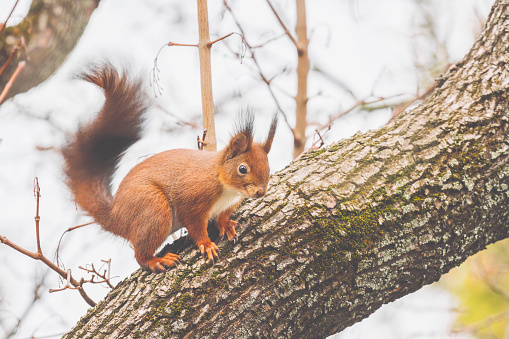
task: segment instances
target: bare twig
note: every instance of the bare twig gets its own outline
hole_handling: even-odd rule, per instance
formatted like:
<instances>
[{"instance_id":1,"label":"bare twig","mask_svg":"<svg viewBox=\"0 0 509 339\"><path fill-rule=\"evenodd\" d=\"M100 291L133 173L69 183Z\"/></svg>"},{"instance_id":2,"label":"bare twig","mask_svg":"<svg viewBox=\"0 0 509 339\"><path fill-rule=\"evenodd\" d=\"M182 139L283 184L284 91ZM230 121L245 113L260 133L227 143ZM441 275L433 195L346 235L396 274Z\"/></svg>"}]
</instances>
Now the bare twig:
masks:
<instances>
[{"instance_id":1,"label":"bare twig","mask_svg":"<svg viewBox=\"0 0 509 339\"><path fill-rule=\"evenodd\" d=\"M266 0L267 4L268 4L279 23L283 29L285 33L289 38L295 46L297 48L299 48L299 44L288 29L275 9L270 1L271 0Z\"/></svg>"},{"instance_id":2,"label":"bare twig","mask_svg":"<svg viewBox=\"0 0 509 339\"><path fill-rule=\"evenodd\" d=\"M166 46L175 46L198 47L200 63L200 73L202 101L203 128L209 132L203 136L208 136L207 142L202 141L199 145L210 151L215 151L217 147L215 128L214 105L212 91L211 60L211 55L210 50L213 44L223 40L234 34L233 32L210 42L207 4L207 0L197 0L198 8L199 40L199 44L183 44L170 42ZM159 83L159 75L160 71L157 65L159 54L166 44L158 52L154 61L154 66L151 75L151 85L153 85L155 96L162 93L162 89Z\"/></svg>"},{"instance_id":3,"label":"bare twig","mask_svg":"<svg viewBox=\"0 0 509 339\"><path fill-rule=\"evenodd\" d=\"M26 65L26 61L20 61L16 69L6 85L5 86L1 94L0 95L0 105L2 102L5 98L17 77L21 71L25 66Z\"/></svg>"},{"instance_id":4,"label":"bare twig","mask_svg":"<svg viewBox=\"0 0 509 339\"><path fill-rule=\"evenodd\" d=\"M198 47L198 45L196 44L188 44L171 42L171 41L166 44L160 47L159 51L158 51L154 60L154 64L150 75L150 86L154 86L154 93L155 97L162 94L162 88L159 84L160 76L159 78L160 71L158 67L158 59L161 52L164 48L168 46L170 47L174 46L187 47Z\"/></svg>"},{"instance_id":5,"label":"bare twig","mask_svg":"<svg viewBox=\"0 0 509 339\"><path fill-rule=\"evenodd\" d=\"M307 125L307 103L309 99L307 95L307 79L309 71L308 44L305 5L304 0L296 0L297 16L297 24L296 28L297 40L292 34L279 15L270 0L266 1L285 33L296 48L298 56L297 75L298 82L297 85L297 94L293 97L296 102L296 123L294 128L290 125L287 114L283 110L275 94L271 84L274 78L268 78L264 73L255 55L254 49L247 41L242 27L226 0L223 0L224 6L231 15L244 38L245 43L251 54L251 57L258 71L260 78L267 86L272 97L283 117L287 125L292 132L294 139L294 158L304 150L306 139L305 132Z\"/></svg>"},{"instance_id":6,"label":"bare twig","mask_svg":"<svg viewBox=\"0 0 509 339\"><path fill-rule=\"evenodd\" d=\"M29 251L14 243L5 237L0 234L0 242L25 255L33 259L41 261L47 266L58 274L63 278L68 280L69 283L77 289L84 300L91 306L95 306L96 303L89 297L81 286L81 284L69 275L69 273L63 270L52 262L42 254L42 250L40 250L40 244L38 226L38 222L40 221L40 217L38 215L38 209L37 207L36 222L36 231L38 247L38 252L33 252ZM38 180L36 180L37 186L35 189L37 200L40 196L40 187L38 190Z\"/></svg>"},{"instance_id":7,"label":"bare twig","mask_svg":"<svg viewBox=\"0 0 509 339\"><path fill-rule=\"evenodd\" d=\"M331 116L326 124L322 124L311 123L308 125L317 125L316 129L319 130L319 131L329 127L332 123L340 118L356 109L356 108L376 103L385 101L400 96L400 94L388 97L380 97L370 100L366 99L362 99L355 102L352 106L345 110L341 111L335 115Z\"/></svg>"},{"instance_id":8,"label":"bare twig","mask_svg":"<svg viewBox=\"0 0 509 339\"><path fill-rule=\"evenodd\" d=\"M216 43L225 39L229 37L235 33L236 32L231 32L233 33L230 33L224 36L208 43L209 47Z\"/></svg>"},{"instance_id":9,"label":"bare twig","mask_svg":"<svg viewBox=\"0 0 509 339\"><path fill-rule=\"evenodd\" d=\"M37 253L42 255L42 251L40 243L40 238L39 225L40 219L39 212L39 208L40 192L40 188L37 176L34 180L34 195L36 199L36 213L35 218L36 232L37 252Z\"/></svg>"},{"instance_id":10,"label":"bare twig","mask_svg":"<svg viewBox=\"0 0 509 339\"><path fill-rule=\"evenodd\" d=\"M157 100L151 98L151 102L154 107L156 107L169 116L178 121L174 122L180 126L188 126L194 129L198 129L199 128L198 124L194 121L194 119L190 120L186 120L182 119L175 114L171 112L166 108L161 105ZM168 129L170 128L166 129L164 130L170 130Z\"/></svg>"},{"instance_id":11,"label":"bare twig","mask_svg":"<svg viewBox=\"0 0 509 339\"><path fill-rule=\"evenodd\" d=\"M19 51L20 44L18 41L18 44L14 47L6 61L0 69L0 75L2 75L5 70L12 60L15 54Z\"/></svg>"},{"instance_id":12,"label":"bare twig","mask_svg":"<svg viewBox=\"0 0 509 339\"><path fill-rule=\"evenodd\" d=\"M111 259L107 260L100 260L107 265L107 268L103 271L105 272L101 273L97 270L95 268L93 264L90 264L91 268L83 267L79 266L79 268L89 273L92 273L103 279L102 281L94 281L94 276L93 274L91 279L83 282L88 282L97 284L106 283L109 287L113 289L115 287L110 283L111 277L110 275L111 271ZM101 269L100 267L99 270Z\"/></svg>"},{"instance_id":13,"label":"bare twig","mask_svg":"<svg viewBox=\"0 0 509 339\"><path fill-rule=\"evenodd\" d=\"M69 289L74 290L72 289L77 289L81 288L81 284L77 286L73 286L73 285L71 282L71 271L69 268L67 271L66 279L66 283L64 286L64 287L56 289L50 289L49 292L52 293Z\"/></svg>"},{"instance_id":14,"label":"bare twig","mask_svg":"<svg viewBox=\"0 0 509 339\"><path fill-rule=\"evenodd\" d=\"M433 83L433 84L428 87L424 93L420 95L416 95L415 97L408 101L399 105L398 105L394 108L392 116L389 122L393 120L403 112L410 106L416 102L419 101L423 100L433 92L433 91L436 87L436 82Z\"/></svg>"},{"instance_id":15,"label":"bare twig","mask_svg":"<svg viewBox=\"0 0 509 339\"><path fill-rule=\"evenodd\" d=\"M56 261L58 266L62 266L65 270L65 266L61 262L59 253L61 242L65 234L74 230L77 229L93 224L95 222L89 222L87 223L71 227L64 231L61 236L59 240L58 245L56 251Z\"/></svg>"},{"instance_id":16,"label":"bare twig","mask_svg":"<svg viewBox=\"0 0 509 339\"><path fill-rule=\"evenodd\" d=\"M157 64L158 62L159 55L162 50L166 45L166 44L161 47L157 53L155 58L154 59L154 64L152 70L150 74L150 85L153 89L154 93L154 96L157 97L158 95L162 95L162 88L159 83L160 77L159 78L160 72L160 71Z\"/></svg>"},{"instance_id":17,"label":"bare twig","mask_svg":"<svg viewBox=\"0 0 509 339\"><path fill-rule=\"evenodd\" d=\"M187 47L198 47L198 44L187 44L179 43L169 42L166 46L170 46L170 47L174 46Z\"/></svg>"},{"instance_id":18,"label":"bare twig","mask_svg":"<svg viewBox=\"0 0 509 339\"><path fill-rule=\"evenodd\" d=\"M2 33L6 26L7 22L10 18L18 4L19 0L16 0L15 4L14 4L12 9L8 16L4 22L0 24L0 33Z\"/></svg>"},{"instance_id":19,"label":"bare twig","mask_svg":"<svg viewBox=\"0 0 509 339\"><path fill-rule=\"evenodd\" d=\"M59 151L59 149L57 147L53 146L40 146L38 145L34 148L38 151L42 151L40 152L47 151L54 151L58 153Z\"/></svg>"},{"instance_id":20,"label":"bare twig","mask_svg":"<svg viewBox=\"0 0 509 339\"><path fill-rule=\"evenodd\" d=\"M322 133L317 129L315 129L315 135L319 136L318 137L318 139L305 151L318 149L321 148L324 144L325 146L325 142L323 138L324 135L331 130L332 124L330 124L326 127L328 128ZM317 147L317 143L320 142L320 143Z\"/></svg>"},{"instance_id":21,"label":"bare twig","mask_svg":"<svg viewBox=\"0 0 509 339\"><path fill-rule=\"evenodd\" d=\"M203 134L201 138L201 140L199 134L197 137L198 148L199 150L203 150L205 145L205 140L207 133L207 129L205 129L203 130Z\"/></svg>"},{"instance_id":22,"label":"bare twig","mask_svg":"<svg viewBox=\"0 0 509 339\"><path fill-rule=\"evenodd\" d=\"M30 55L28 49L28 47L26 43L25 37L21 36L19 41L20 43L21 48L25 51L26 61L30 61L31 60ZM31 23L33 22L29 21L31 25L33 24ZM30 29L29 32L31 29L30 27Z\"/></svg>"},{"instance_id":23,"label":"bare twig","mask_svg":"<svg viewBox=\"0 0 509 339\"><path fill-rule=\"evenodd\" d=\"M159 84L160 76L159 78L160 71L158 65L158 61L159 55L164 48L167 47L179 46L182 47L199 47L199 44L188 44L172 42L168 42L168 43L163 45L159 50L156 55L150 77L150 85L154 87L154 93L155 97L162 94L162 88ZM218 42L234 34L234 32L228 34L209 43L209 47Z\"/></svg>"},{"instance_id":24,"label":"bare twig","mask_svg":"<svg viewBox=\"0 0 509 339\"><path fill-rule=\"evenodd\" d=\"M64 278L67 278L67 273L54 264L43 255L37 253L31 252L17 245L9 240L5 237L0 235L0 242L27 256L33 259L42 261L44 264ZM95 303L86 293L80 286L79 282L71 277L70 282L73 286L77 287L80 294L87 303L91 306L95 306Z\"/></svg>"},{"instance_id":25,"label":"bare twig","mask_svg":"<svg viewBox=\"0 0 509 339\"><path fill-rule=\"evenodd\" d=\"M283 109L271 85L272 79L268 79L264 74L260 65L255 55L254 48L261 48L261 45L253 46L247 42L243 27L233 11L229 5L228 6L227 0L223 0L223 3L226 9L230 14L235 23L239 30L243 40L244 44L250 52L253 62L262 81L266 84L269 91L277 107L277 110L281 113L283 117L285 122L292 133L294 133L294 130L290 123L289 124L288 116Z\"/></svg>"},{"instance_id":26,"label":"bare twig","mask_svg":"<svg viewBox=\"0 0 509 339\"><path fill-rule=\"evenodd\" d=\"M349 113L360 107L371 105L393 99L401 96L401 94L391 96L387 97L380 97L369 100L370 99L365 99L357 100L352 106L345 110L341 111L335 115L329 117L328 123L323 124L311 123L308 125L316 125L315 132L319 137L322 143L317 147L318 140L314 142L308 150L313 149L320 148L323 144L323 140L321 140L324 134L328 132L331 128L332 124L337 120ZM433 84L422 94L415 97L401 104L395 106L392 117L389 121L391 121L405 110L411 105L417 101L425 99L435 88L437 84ZM384 107L393 107L393 104L391 104ZM322 133L320 131L324 130L325 129L327 130ZM377 107L378 110L383 107Z\"/></svg>"},{"instance_id":27,"label":"bare twig","mask_svg":"<svg viewBox=\"0 0 509 339\"><path fill-rule=\"evenodd\" d=\"M268 39L257 45L251 45L251 49L255 49L263 47L272 42L280 39L283 37L284 37L287 35L284 33L279 35Z\"/></svg>"},{"instance_id":28,"label":"bare twig","mask_svg":"<svg viewBox=\"0 0 509 339\"><path fill-rule=\"evenodd\" d=\"M351 88L345 83L336 77L330 72L324 71L323 69L319 68L315 65L313 69L314 74L319 74L327 80L331 82L333 84L337 86L350 95L353 99L357 101L359 100Z\"/></svg>"}]
</instances>

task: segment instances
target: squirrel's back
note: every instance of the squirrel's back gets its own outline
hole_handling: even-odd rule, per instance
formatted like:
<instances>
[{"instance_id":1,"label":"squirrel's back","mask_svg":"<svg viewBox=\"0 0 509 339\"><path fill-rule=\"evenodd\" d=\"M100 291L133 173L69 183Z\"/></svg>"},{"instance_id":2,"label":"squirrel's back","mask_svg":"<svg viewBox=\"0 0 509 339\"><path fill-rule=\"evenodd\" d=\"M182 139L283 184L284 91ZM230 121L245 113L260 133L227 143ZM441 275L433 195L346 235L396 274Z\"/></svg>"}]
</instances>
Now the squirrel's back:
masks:
<instances>
[{"instance_id":1,"label":"squirrel's back","mask_svg":"<svg viewBox=\"0 0 509 339\"><path fill-rule=\"evenodd\" d=\"M130 146L140 139L143 115L148 106L141 80L129 78L125 71L122 75L112 64L102 64L83 74L80 77L104 89L105 102L97 117L91 122L85 125L81 125L76 133L63 149L65 164L64 169L67 179L67 183L75 198L75 202L107 230L113 197L111 191L111 181L113 174L122 155Z\"/></svg>"}]
</instances>

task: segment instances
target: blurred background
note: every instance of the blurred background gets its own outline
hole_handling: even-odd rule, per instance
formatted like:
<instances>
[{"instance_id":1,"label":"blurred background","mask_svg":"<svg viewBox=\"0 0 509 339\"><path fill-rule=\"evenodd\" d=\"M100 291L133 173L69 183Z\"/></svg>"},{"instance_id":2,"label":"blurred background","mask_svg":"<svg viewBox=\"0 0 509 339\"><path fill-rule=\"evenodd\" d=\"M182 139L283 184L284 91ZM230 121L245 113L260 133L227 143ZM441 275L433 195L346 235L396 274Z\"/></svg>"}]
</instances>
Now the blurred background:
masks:
<instances>
[{"instance_id":1,"label":"blurred background","mask_svg":"<svg viewBox=\"0 0 509 339\"><path fill-rule=\"evenodd\" d=\"M73 203L63 179L60 148L81 122L90 120L105 101L101 91L76 77L89 63L107 60L126 66L144 78L153 104L148 115L143 139L132 147L123 159L115 180L114 188L131 168L146 156L171 148L197 148L196 137L202 133L200 81L198 51L195 47L166 46L169 42L195 45L198 41L197 7L194 1L162 0L102 0L93 12L81 38L55 74L40 85L6 100L0 105L0 235L31 251L36 251L34 180L37 176L41 188L40 209L40 237L43 253L53 261L63 232L67 229L90 221ZM436 77L465 55L482 29L494 0L315 0L306 2L306 11L309 57L307 120L305 149L331 143L384 125L399 112L417 105L432 87ZM235 33L212 46L212 77L218 145L221 149L228 140L234 114L241 106L250 105L256 110L256 137L265 137L272 113L279 108L284 114L269 157L272 173L292 162L297 86L297 52L284 27L295 37L296 11L294 0L272 0L273 10L266 0L208 0L211 40ZM502 241L491 246L442 278L439 282L383 307L368 318L338 334L334 338L509 338L507 329L509 290L507 286L508 244ZM89 307L75 289L48 293L63 286L63 282L43 264L27 257L4 245L0 245L0 338L58 338L73 326ZM91 278L80 266L106 269L103 260L111 260L111 281L115 285L139 268L129 245L103 232L95 224L64 234L59 249L59 261L77 277ZM31 0L1 0L0 5L0 22L4 22L16 6L7 23L10 28L21 23L34 24L27 16ZM103 284L87 284L86 290L96 302L103 299L110 289ZM4 40L0 32L0 44L9 44ZM46 5L59 1L45 0Z\"/></svg>"}]
</instances>

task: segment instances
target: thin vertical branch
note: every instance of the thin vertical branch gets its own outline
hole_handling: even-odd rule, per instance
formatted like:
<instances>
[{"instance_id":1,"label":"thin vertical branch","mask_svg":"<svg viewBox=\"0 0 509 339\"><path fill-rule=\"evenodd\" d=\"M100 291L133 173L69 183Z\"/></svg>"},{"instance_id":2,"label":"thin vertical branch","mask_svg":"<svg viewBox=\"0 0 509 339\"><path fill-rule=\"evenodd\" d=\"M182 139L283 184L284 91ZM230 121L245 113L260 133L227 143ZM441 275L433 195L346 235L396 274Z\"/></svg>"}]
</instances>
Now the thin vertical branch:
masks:
<instances>
[{"instance_id":1,"label":"thin vertical branch","mask_svg":"<svg viewBox=\"0 0 509 339\"><path fill-rule=\"evenodd\" d=\"M305 133L307 125L307 104L308 100L307 91L307 81L309 70L308 48L309 42L307 34L306 11L305 4L305 0L296 0L297 22L296 21L297 47L298 58L297 73L297 93L295 97L296 105L296 124L294 130L294 158L300 155L304 150L306 139Z\"/></svg>"},{"instance_id":2,"label":"thin vertical branch","mask_svg":"<svg viewBox=\"0 0 509 339\"><path fill-rule=\"evenodd\" d=\"M199 32L199 42L198 47L199 51L201 84L203 119L203 128L207 130L207 139L204 143L205 150L209 151L213 151L217 150L214 115L214 107L212 89L211 64L211 49L212 43L210 42L207 5L207 0L197 0Z\"/></svg>"},{"instance_id":3,"label":"thin vertical branch","mask_svg":"<svg viewBox=\"0 0 509 339\"><path fill-rule=\"evenodd\" d=\"M40 193L40 188L37 177L35 177L34 182L34 193L36 200L36 212L35 219L36 233L37 253L42 255L42 251L40 241L39 223L40 223L39 209Z\"/></svg>"},{"instance_id":4,"label":"thin vertical branch","mask_svg":"<svg viewBox=\"0 0 509 339\"><path fill-rule=\"evenodd\" d=\"M292 35L273 6L270 0L266 1L285 33L295 46L298 54L297 75L297 93L294 98L296 102L296 123L293 130L294 140L294 150L293 157L297 158L304 150L306 139L305 133L307 125L307 103L309 99L307 95L307 81L309 70L308 48L309 42L307 32L306 11L305 0L296 0L296 29L297 41Z\"/></svg>"}]
</instances>

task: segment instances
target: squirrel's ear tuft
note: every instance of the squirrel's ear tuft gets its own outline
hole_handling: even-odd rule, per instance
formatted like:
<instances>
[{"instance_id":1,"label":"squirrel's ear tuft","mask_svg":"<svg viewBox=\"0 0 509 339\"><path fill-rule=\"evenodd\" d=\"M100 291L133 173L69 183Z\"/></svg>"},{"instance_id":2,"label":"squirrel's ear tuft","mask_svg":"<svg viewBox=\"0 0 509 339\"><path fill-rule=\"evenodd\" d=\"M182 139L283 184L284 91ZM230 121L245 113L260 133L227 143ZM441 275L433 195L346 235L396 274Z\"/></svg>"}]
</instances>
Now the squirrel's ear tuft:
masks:
<instances>
[{"instance_id":1,"label":"squirrel's ear tuft","mask_svg":"<svg viewBox=\"0 0 509 339\"><path fill-rule=\"evenodd\" d=\"M247 152L251 149L253 141L254 127L254 114L251 108L247 107L238 112L235 122L234 132L226 149L226 160L232 159L241 154Z\"/></svg>"},{"instance_id":2,"label":"squirrel's ear tuft","mask_svg":"<svg viewBox=\"0 0 509 339\"><path fill-rule=\"evenodd\" d=\"M249 144L251 145L253 140L254 128L254 113L252 107L245 107L239 111L235 119L234 126L234 133L232 138L236 136L241 134L245 136Z\"/></svg>"},{"instance_id":3,"label":"squirrel's ear tuft","mask_svg":"<svg viewBox=\"0 0 509 339\"><path fill-rule=\"evenodd\" d=\"M263 146L264 151L268 154L270 151L274 136L277 128L278 118L278 112L276 112L273 116L273 117L269 131L267 138Z\"/></svg>"}]
</instances>

